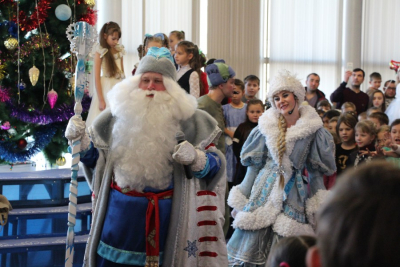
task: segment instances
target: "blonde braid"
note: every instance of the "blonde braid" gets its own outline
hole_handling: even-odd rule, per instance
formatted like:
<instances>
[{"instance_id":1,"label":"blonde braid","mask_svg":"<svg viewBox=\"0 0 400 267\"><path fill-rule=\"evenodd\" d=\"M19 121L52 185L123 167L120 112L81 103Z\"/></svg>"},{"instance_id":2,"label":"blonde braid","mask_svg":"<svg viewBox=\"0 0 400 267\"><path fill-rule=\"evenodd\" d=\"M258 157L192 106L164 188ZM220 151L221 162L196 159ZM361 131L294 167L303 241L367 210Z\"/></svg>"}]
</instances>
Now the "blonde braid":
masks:
<instances>
[{"instance_id":1,"label":"blonde braid","mask_svg":"<svg viewBox=\"0 0 400 267\"><path fill-rule=\"evenodd\" d=\"M286 135L287 125L283 115L280 115L279 120L278 127L280 132L277 143L278 150L279 166L280 179L279 180L279 185L283 190L284 184L284 180L282 162L283 154L285 153L286 149Z\"/></svg>"}]
</instances>

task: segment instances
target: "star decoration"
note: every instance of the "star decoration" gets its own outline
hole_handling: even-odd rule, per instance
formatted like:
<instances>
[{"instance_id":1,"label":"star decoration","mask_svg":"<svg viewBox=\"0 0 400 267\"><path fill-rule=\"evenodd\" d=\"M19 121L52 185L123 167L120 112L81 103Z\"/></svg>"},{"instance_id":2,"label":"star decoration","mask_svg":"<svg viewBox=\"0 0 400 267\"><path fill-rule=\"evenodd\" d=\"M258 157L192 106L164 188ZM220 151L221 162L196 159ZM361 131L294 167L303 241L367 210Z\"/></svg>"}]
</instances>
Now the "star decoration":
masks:
<instances>
[{"instance_id":1,"label":"star decoration","mask_svg":"<svg viewBox=\"0 0 400 267\"><path fill-rule=\"evenodd\" d=\"M198 241L194 240L193 242L190 242L188 239L187 241L188 245L184 250L188 252L188 258L193 255L195 258L196 256L196 252L198 249L196 245L196 242Z\"/></svg>"}]
</instances>

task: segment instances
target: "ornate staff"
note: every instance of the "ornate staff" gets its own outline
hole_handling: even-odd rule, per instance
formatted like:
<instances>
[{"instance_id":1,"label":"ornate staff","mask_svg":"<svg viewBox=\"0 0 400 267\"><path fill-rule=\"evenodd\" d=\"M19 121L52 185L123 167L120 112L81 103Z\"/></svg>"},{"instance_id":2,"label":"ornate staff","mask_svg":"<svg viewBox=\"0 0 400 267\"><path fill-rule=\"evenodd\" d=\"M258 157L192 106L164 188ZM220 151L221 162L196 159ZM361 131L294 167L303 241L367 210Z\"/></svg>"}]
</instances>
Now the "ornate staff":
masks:
<instances>
[{"instance_id":1,"label":"ornate staff","mask_svg":"<svg viewBox=\"0 0 400 267\"><path fill-rule=\"evenodd\" d=\"M97 38L97 34L95 30L92 26L85 22L80 21L69 25L66 32L68 40L71 42L71 51L76 54L78 60L75 72L75 99L74 114L80 116L82 112L82 108L81 101L83 97L86 82L85 65L85 59L91 50L92 47ZM77 176L79 168L80 154L79 155L81 142L80 139L73 140L71 146L72 154L71 177L68 212L68 227L66 243L65 267L73 267L74 245L74 228L76 220L77 194Z\"/></svg>"}]
</instances>

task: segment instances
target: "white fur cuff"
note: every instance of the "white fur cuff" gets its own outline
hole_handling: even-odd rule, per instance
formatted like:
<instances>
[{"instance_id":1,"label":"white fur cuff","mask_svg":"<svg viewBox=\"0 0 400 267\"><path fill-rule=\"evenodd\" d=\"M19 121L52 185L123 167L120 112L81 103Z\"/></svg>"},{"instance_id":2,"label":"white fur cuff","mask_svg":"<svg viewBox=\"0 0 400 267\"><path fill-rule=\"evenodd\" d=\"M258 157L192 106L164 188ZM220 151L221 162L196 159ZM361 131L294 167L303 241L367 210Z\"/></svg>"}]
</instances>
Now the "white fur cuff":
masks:
<instances>
[{"instance_id":1,"label":"white fur cuff","mask_svg":"<svg viewBox=\"0 0 400 267\"><path fill-rule=\"evenodd\" d=\"M318 190L317 193L306 201L306 212L307 218L310 224L315 228L316 224L316 222L315 215L322 203L323 203L330 193L330 191L326 190Z\"/></svg>"},{"instance_id":2,"label":"white fur cuff","mask_svg":"<svg viewBox=\"0 0 400 267\"><path fill-rule=\"evenodd\" d=\"M234 186L231 190L228 197L227 201L229 206L239 211L243 210L248 201L248 199L240 190L238 186Z\"/></svg>"},{"instance_id":3,"label":"white fur cuff","mask_svg":"<svg viewBox=\"0 0 400 267\"><path fill-rule=\"evenodd\" d=\"M315 234L310 224L304 224L300 223L295 220L290 218L282 213L280 214L279 214L273 226L273 230L278 234L285 237L289 236L302 235L309 235L314 236Z\"/></svg>"},{"instance_id":4,"label":"white fur cuff","mask_svg":"<svg viewBox=\"0 0 400 267\"><path fill-rule=\"evenodd\" d=\"M91 142L91 141L87 133L84 133L86 134L82 137L81 142L81 151L85 151L88 147L89 149L89 146Z\"/></svg>"},{"instance_id":5,"label":"white fur cuff","mask_svg":"<svg viewBox=\"0 0 400 267\"><path fill-rule=\"evenodd\" d=\"M202 171L205 167L207 162L207 158L206 153L200 150L196 149L196 153L197 153L196 159L191 166L192 171L197 172Z\"/></svg>"},{"instance_id":6,"label":"white fur cuff","mask_svg":"<svg viewBox=\"0 0 400 267\"><path fill-rule=\"evenodd\" d=\"M233 227L245 230L257 230L265 228L271 225L275 222L277 217L281 210L275 208L271 202L268 202L266 205L258 208L252 212L247 212L241 211L237 214L235 219L233 223Z\"/></svg>"}]
</instances>

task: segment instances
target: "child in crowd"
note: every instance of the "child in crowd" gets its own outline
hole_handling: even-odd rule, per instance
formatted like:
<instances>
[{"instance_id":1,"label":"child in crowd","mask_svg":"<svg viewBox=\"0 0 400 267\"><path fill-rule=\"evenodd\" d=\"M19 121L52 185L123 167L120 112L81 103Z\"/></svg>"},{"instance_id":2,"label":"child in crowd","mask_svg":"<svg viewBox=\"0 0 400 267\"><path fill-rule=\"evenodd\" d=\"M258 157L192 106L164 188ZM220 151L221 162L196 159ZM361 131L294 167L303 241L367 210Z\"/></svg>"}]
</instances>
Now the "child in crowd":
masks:
<instances>
[{"instance_id":1,"label":"child in crowd","mask_svg":"<svg viewBox=\"0 0 400 267\"><path fill-rule=\"evenodd\" d=\"M165 34L161 33L158 33L153 35L149 34L145 34L145 37L143 41L143 44L138 47L137 50L139 54L139 60L140 60L147 54L148 50L152 47L159 47L157 48L165 47L169 49L168 38ZM132 71L132 75L135 75L136 70L139 64L139 62L138 62L134 65L134 69Z\"/></svg>"},{"instance_id":2,"label":"child in crowd","mask_svg":"<svg viewBox=\"0 0 400 267\"><path fill-rule=\"evenodd\" d=\"M343 103L343 104L341 108L342 113L349 112L350 112L350 111L355 113L355 114L357 113L355 104L351 102L347 102Z\"/></svg>"},{"instance_id":3,"label":"child in crowd","mask_svg":"<svg viewBox=\"0 0 400 267\"><path fill-rule=\"evenodd\" d=\"M335 144L337 144L341 143L341 141L339 137L336 133L336 127L338 120L339 116L336 116L329 120L329 122L328 129L332 136Z\"/></svg>"},{"instance_id":4,"label":"child in crowd","mask_svg":"<svg viewBox=\"0 0 400 267\"><path fill-rule=\"evenodd\" d=\"M332 117L340 116L340 112L336 110L330 110L328 111L324 114L322 118L324 127L325 129L329 130L329 123L330 119L334 118Z\"/></svg>"},{"instance_id":5,"label":"child in crowd","mask_svg":"<svg viewBox=\"0 0 400 267\"><path fill-rule=\"evenodd\" d=\"M400 119L396 119L390 126L390 131L391 143L392 141L391 147L395 153L400 154Z\"/></svg>"},{"instance_id":6,"label":"child in crowd","mask_svg":"<svg viewBox=\"0 0 400 267\"><path fill-rule=\"evenodd\" d=\"M377 130L376 130L375 126L372 122L368 120L363 121L358 123L355 127L355 139L357 143L359 150L353 166L357 167L360 163L365 162L370 162L372 159L375 151L376 151L374 142L375 140Z\"/></svg>"},{"instance_id":7,"label":"child in crowd","mask_svg":"<svg viewBox=\"0 0 400 267\"><path fill-rule=\"evenodd\" d=\"M380 109L380 111L385 112L386 108L386 101L384 93L381 91L377 90L370 95L370 98L369 107L376 107Z\"/></svg>"},{"instance_id":8,"label":"child in crowd","mask_svg":"<svg viewBox=\"0 0 400 267\"><path fill-rule=\"evenodd\" d=\"M175 52L175 48L178 43L185 40L185 32L183 31L178 31L174 30L176 31L171 31L169 35L169 44L171 53L174 57Z\"/></svg>"},{"instance_id":9,"label":"child in crowd","mask_svg":"<svg viewBox=\"0 0 400 267\"><path fill-rule=\"evenodd\" d=\"M175 60L178 65L177 76L177 81L180 86L188 93L192 95L197 98L204 94L204 86L200 78L201 76L201 69L202 65L201 61L202 57L197 46L191 42L187 41L180 41L176 46Z\"/></svg>"},{"instance_id":10,"label":"child in crowd","mask_svg":"<svg viewBox=\"0 0 400 267\"><path fill-rule=\"evenodd\" d=\"M371 107L365 112L367 113L367 117L373 113L380 112L381 112L381 109L377 107Z\"/></svg>"},{"instance_id":11,"label":"child in crowd","mask_svg":"<svg viewBox=\"0 0 400 267\"><path fill-rule=\"evenodd\" d=\"M318 115L321 117L321 120L322 118L325 113L325 111L321 110L317 110Z\"/></svg>"},{"instance_id":12,"label":"child in crowd","mask_svg":"<svg viewBox=\"0 0 400 267\"><path fill-rule=\"evenodd\" d=\"M378 129L377 133L376 144L376 148L377 156L396 157L397 157L397 155L390 147L392 144L390 131L390 127L387 125L383 125Z\"/></svg>"},{"instance_id":13,"label":"child in crowd","mask_svg":"<svg viewBox=\"0 0 400 267\"><path fill-rule=\"evenodd\" d=\"M246 113L247 117L245 122L239 125L234 134L233 143L233 151L236 157L237 161L235 173L233 181L233 185L237 185L241 183L246 175L247 167L243 166L240 161L240 153L244 144L253 128L257 126L259 117L263 114L265 108L261 100L254 99L248 101L246 109Z\"/></svg>"},{"instance_id":14,"label":"child in crowd","mask_svg":"<svg viewBox=\"0 0 400 267\"><path fill-rule=\"evenodd\" d=\"M337 144L341 143L341 141L339 137L336 133L336 127L339 116L336 116L329 120L328 130L331 134L333 138L335 144Z\"/></svg>"},{"instance_id":15,"label":"child in crowd","mask_svg":"<svg viewBox=\"0 0 400 267\"><path fill-rule=\"evenodd\" d=\"M132 71L132 76L135 75L136 71L137 68L139 64L141 59L143 58L144 52L144 48L143 44L142 44L138 46L137 50L138 52L139 62L138 62L134 65L134 69Z\"/></svg>"},{"instance_id":16,"label":"child in crowd","mask_svg":"<svg viewBox=\"0 0 400 267\"><path fill-rule=\"evenodd\" d=\"M242 100L246 104L248 100L254 99L258 99L256 96L260 88L260 80L257 76L253 75L249 75L244 79L245 87L245 94L242 99Z\"/></svg>"},{"instance_id":17,"label":"child in crowd","mask_svg":"<svg viewBox=\"0 0 400 267\"><path fill-rule=\"evenodd\" d=\"M381 149L386 146L387 143L390 146L391 142L391 140L388 141L390 142L387 142L389 138L390 139L391 139L390 132L390 128L388 125L384 125L380 127L379 126L377 133L376 144L376 148L377 152L380 152L380 148Z\"/></svg>"},{"instance_id":18,"label":"child in crowd","mask_svg":"<svg viewBox=\"0 0 400 267\"><path fill-rule=\"evenodd\" d=\"M335 155L335 159L337 168L337 175L339 175L345 170L354 166L354 163L357 156L358 149L357 145L355 141L355 127L357 123L357 119L352 115L347 112L339 117L338 122L336 127L336 131L342 143L336 145Z\"/></svg>"},{"instance_id":19,"label":"child in crowd","mask_svg":"<svg viewBox=\"0 0 400 267\"><path fill-rule=\"evenodd\" d=\"M388 130L386 126L382 126L378 134L378 138L377 147L378 153L386 156L386 160L394 163L400 167L400 119L396 119L391 125Z\"/></svg>"},{"instance_id":20,"label":"child in crowd","mask_svg":"<svg viewBox=\"0 0 400 267\"><path fill-rule=\"evenodd\" d=\"M244 93L244 83L239 79L235 79L235 85L232 98L231 99L231 103L222 106L224 115L225 123L225 142L226 152L227 172L228 184L232 185L233 180L236 167L237 160L233 152L232 141L234 137L234 134L238 126L242 123L246 121L246 104L241 101L242 97Z\"/></svg>"},{"instance_id":21,"label":"child in crowd","mask_svg":"<svg viewBox=\"0 0 400 267\"><path fill-rule=\"evenodd\" d=\"M400 261L400 254L398 249L399 237L400 213L397 209L400 205L400 169L387 162L377 161L360 167L356 170L345 173L333 190L330 196L320 209L318 215L317 245L309 249L307 256L307 267L360 267L383 266L396 266Z\"/></svg>"},{"instance_id":22,"label":"child in crowd","mask_svg":"<svg viewBox=\"0 0 400 267\"><path fill-rule=\"evenodd\" d=\"M121 36L121 30L118 24L114 22L107 22L102 27L99 34L99 43L94 46L93 51L95 51L94 60L94 67L95 89L93 93L92 100L88 115L86 122L86 127L90 127L94 120L109 104L107 97L107 93L111 90L113 86L125 78L123 63L123 56L125 53L124 47L118 43Z\"/></svg>"},{"instance_id":23,"label":"child in crowd","mask_svg":"<svg viewBox=\"0 0 400 267\"><path fill-rule=\"evenodd\" d=\"M358 121L362 121L367 119L367 112L363 112L359 114L358 117Z\"/></svg>"},{"instance_id":24,"label":"child in crowd","mask_svg":"<svg viewBox=\"0 0 400 267\"><path fill-rule=\"evenodd\" d=\"M387 115L385 113L381 112L376 112L374 113L373 113L368 116L368 120L372 121L375 125L378 130L381 126L387 125L389 124L389 120Z\"/></svg>"},{"instance_id":25,"label":"child in crowd","mask_svg":"<svg viewBox=\"0 0 400 267\"><path fill-rule=\"evenodd\" d=\"M159 47L157 48L165 47L169 49L169 47L168 40L164 39L166 38L165 34L161 33L158 33L153 35L149 34L145 34L145 38L143 42L144 48L145 46L144 57L147 53L149 48L154 47Z\"/></svg>"},{"instance_id":26,"label":"child in crowd","mask_svg":"<svg viewBox=\"0 0 400 267\"><path fill-rule=\"evenodd\" d=\"M328 129L330 131L334 131L336 130L336 126L338 121L339 116L336 116L334 117L329 120Z\"/></svg>"},{"instance_id":27,"label":"child in crowd","mask_svg":"<svg viewBox=\"0 0 400 267\"><path fill-rule=\"evenodd\" d=\"M332 107L328 100L323 100L319 102L318 102L317 106L317 110L321 110L325 112L326 112L332 109Z\"/></svg>"},{"instance_id":28,"label":"child in crowd","mask_svg":"<svg viewBox=\"0 0 400 267\"><path fill-rule=\"evenodd\" d=\"M376 72L374 72L370 74L370 78L369 85L370 85L366 92L371 99L371 95L375 92L380 90L379 89L381 85L382 79L380 74Z\"/></svg>"},{"instance_id":29,"label":"child in crowd","mask_svg":"<svg viewBox=\"0 0 400 267\"><path fill-rule=\"evenodd\" d=\"M293 236L287 237L281 239L274 245L268 258L267 265L265 266L272 267L306 267L306 257L308 249L316 245L316 238L312 236Z\"/></svg>"}]
</instances>

